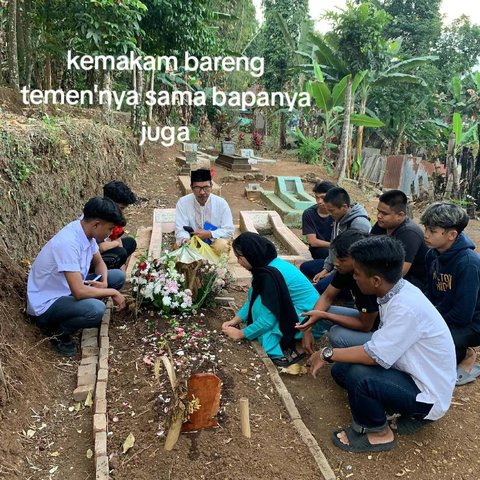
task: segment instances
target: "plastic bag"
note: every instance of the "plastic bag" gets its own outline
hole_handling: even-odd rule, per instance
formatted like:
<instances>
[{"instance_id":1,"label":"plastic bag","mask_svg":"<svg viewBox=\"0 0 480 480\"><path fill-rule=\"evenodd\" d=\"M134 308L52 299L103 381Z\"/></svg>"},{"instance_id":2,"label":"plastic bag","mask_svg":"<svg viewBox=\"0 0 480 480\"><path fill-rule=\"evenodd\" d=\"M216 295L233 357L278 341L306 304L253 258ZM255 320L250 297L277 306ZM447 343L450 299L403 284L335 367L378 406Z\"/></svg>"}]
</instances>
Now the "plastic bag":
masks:
<instances>
[{"instance_id":1,"label":"plastic bag","mask_svg":"<svg viewBox=\"0 0 480 480\"><path fill-rule=\"evenodd\" d=\"M202 257L215 264L219 263L219 257L209 245L208 245L197 236L193 236L188 244L190 249L194 250L194 251L202 256Z\"/></svg>"},{"instance_id":2,"label":"plastic bag","mask_svg":"<svg viewBox=\"0 0 480 480\"><path fill-rule=\"evenodd\" d=\"M175 250L167 255L176 257L176 261L185 264L189 264L205 259L197 250L191 248L188 243L184 243L176 250Z\"/></svg>"}]
</instances>

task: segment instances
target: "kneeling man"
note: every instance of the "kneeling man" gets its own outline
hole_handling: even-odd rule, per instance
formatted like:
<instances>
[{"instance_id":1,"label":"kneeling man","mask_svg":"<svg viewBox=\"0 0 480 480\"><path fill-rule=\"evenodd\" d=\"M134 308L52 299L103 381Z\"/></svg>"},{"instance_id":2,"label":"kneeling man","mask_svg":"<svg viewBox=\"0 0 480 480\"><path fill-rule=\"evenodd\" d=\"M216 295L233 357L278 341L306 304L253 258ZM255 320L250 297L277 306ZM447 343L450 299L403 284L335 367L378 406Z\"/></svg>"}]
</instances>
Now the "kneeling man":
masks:
<instances>
[{"instance_id":1,"label":"kneeling man","mask_svg":"<svg viewBox=\"0 0 480 480\"><path fill-rule=\"evenodd\" d=\"M175 235L177 244L179 245L189 240L191 235L195 235L208 242L219 238L228 239L233 239L234 228L231 210L224 199L212 193L212 179L210 170L204 169L199 169L191 172L191 188L193 193L187 195L179 199L176 206L176 222Z\"/></svg>"},{"instance_id":2,"label":"kneeling man","mask_svg":"<svg viewBox=\"0 0 480 480\"><path fill-rule=\"evenodd\" d=\"M126 225L119 207L109 198L95 197L87 202L83 210L83 218L70 223L61 230L45 245L36 258L29 273L27 289L27 312L33 321L49 335L53 335L54 346L61 355L72 356L76 354L76 347L70 336L81 328L91 328L100 326L106 306L100 299L111 297L119 309L125 308L125 299L118 291L124 284L125 274L119 269L108 270L100 254L98 244L109 236L115 225ZM91 264L94 274L88 274Z\"/></svg>"},{"instance_id":3,"label":"kneeling man","mask_svg":"<svg viewBox=\"0 0 480 480\"><path fill-rule=\"evenodd\" d=\"M401 278L405 255L403 246L399 241L388 237L381 236L363 239L353 244L349 250L354 262L354 277L363 294L375 294L378 298L381 322L379 328L364 345L345 348L326 347L310 356L311 370L313 376L327 362L334 363L331 373L336 382L347 390L352 416L352 426L333 433L332 440L337 447L352 452L385 451L395 447L394 434L387 421L386 410L401 414L397 422L398 433L410 433L427 422L441 418L450 407L456 376L455 347L449 330L442 317L419 289Z\"/></svg>"}]
</instances>

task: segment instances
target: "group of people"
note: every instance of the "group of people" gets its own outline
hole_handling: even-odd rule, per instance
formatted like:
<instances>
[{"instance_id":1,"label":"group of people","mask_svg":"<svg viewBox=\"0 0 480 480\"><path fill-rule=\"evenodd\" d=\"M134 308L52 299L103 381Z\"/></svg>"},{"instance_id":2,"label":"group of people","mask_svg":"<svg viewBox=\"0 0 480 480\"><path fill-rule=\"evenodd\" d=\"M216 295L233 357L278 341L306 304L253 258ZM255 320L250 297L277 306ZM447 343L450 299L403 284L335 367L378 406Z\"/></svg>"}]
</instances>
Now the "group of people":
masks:
<instances>
[{"instance_id":1,"label":"group of people","mask_svg":"<svg viewBox=\"0 0 480 480\"><path fill-rule=\"evenodd\" d=\"M80 329L97 327L101 322L106 307L102 300L111 297L118 310L125 308L125 298L120 292L125 282L126 263L137 247L135 238L125 235L126 222L123 214L125 209L137 201L135 194L123 181L112 181L103 186L103 196L90 198L85 205L81 216L64 227L44 246L36 258L29 273L27 287L27 313L32 321L50 337L55 348L62 356L76 356L77 348L73 335ZM196 170L191 173L191 188L193 193L183 197L178 201L176 209L176 240L179 245L194 235L207 242L220 238L232 238L234 230L231 211L224 199L212 193L212 179L210 170Z\"/></svg>"},{"instance_id":2,"label":"group of people","mask_svg":"<svg viewBox=\"0 0 480 480\"><path fill-rule=\"evenodd\" d=\"M480 345L480 258L464 231L469 219L462 207L450 202L433 203L423 213L420 220L424 230L407 216L407 197L401 190L392 190L380 195L377 209L377 221L372 227L366 210L360 204L352 204L347 191L323 180L314 186L316 204L303 213L303 228L312 256L300 269L278 257L274 244L260 235L248 232L240 234L231 244L239 263L252 273L252 284L246 301L233 319L222 324L223 333L232 339L258 340L276 365L287 367L307 357L313 376L327 363L333 363L331 371L334 380L347 390L353 419L350 427L333 434L333 442L342 449L354 452L389 450L395 446L394 432L409 433L444 415L450 405L454 386L473 382L480 374L474 347ZM79 329L99 326L105 309L104 298L111 297L119 310L125 306L125 297L119 292L125 281L125 264L136 247L134 239L124 235L124 209L137 200L125 183L114 181L104 186L104 196L91 198L84 206L83 215L63 228L43 248L33 263L28 280L27 296L29 317L51 337L58 352L69 357L77 352L72 336ZM210 170L196 170L191 173L191 193L179 199L176 208L176 241L179 246L195 235L207 242L233 237L234 229L231 211L226 201L212 192L213 184ZM316 351L315 340L326 334L329 345Z\"/></svg>"},{"instance_id":3,"label":"group of people","mask_svg":"<svg viewBox=\"0 0 480 480\"><path fill-rule=\"evenodd\" d=\"M252 285L245 303L233 319L223 324L223 332L232 339L258 339L276 366L288 366L311 354L308 362L313 376L327 363L333 363L331 373L335 381L347 390L352 416L352 426L332 434L332 441L341 449L352 452L384 451L395 447L394 433L412 433L431 421L441 418L449 408L455 386L473 382L480 374L474 347L480 345L480 258L464 231L470 219L462 207L450 202L433 203L422 213L420 221L425 231L407 216L407 196L400 190L387 191L379 197L376 222L372 228L366 210L359 204L352 204L346 191L328 182L319 182L313 187L317 205L305 210L303 217L303 232L307 237L313 259L303 264L299 270L278 257L274 246L268 239L252 233L242 233L233 241L233 249L239 263L252 272ZM315 351L315 339L326 333L329 345Z\"/></svg>"}]
</instances>

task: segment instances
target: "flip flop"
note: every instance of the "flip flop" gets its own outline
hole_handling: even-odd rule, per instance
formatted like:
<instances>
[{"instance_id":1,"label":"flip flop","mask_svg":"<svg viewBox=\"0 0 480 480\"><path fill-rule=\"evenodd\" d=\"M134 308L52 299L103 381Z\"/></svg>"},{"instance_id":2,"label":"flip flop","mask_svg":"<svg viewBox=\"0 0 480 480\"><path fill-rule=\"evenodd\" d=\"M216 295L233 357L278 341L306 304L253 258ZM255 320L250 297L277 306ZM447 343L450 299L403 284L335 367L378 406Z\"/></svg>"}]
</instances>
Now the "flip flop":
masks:
<instances>
[{"instance_id":1,"label":"flip flop","mask_svg":"<svg viewBox=\"0 0 480 480\"><path fill-rule=\"evenodd\" d=\"M475 364L470 373L460 367L457 367L457 375L456 386L460 386L465 385L474 381L480 374L480 365L476 364Z\"/></svg>"},{"instance_id":2,"label":"flip flop","mask_svg":"<svg viewBox=\"0 0 480 480\"><path fill-rule=\"evenodd\" d=\"M379 444L372 444L369 442L367 434L361 434L357 432L351 427L346 428L332 433L332 441L336 446L345 451L354 453L375 452L379 452L392 450L396 445L395 440L387 443ZM336 436L343 431L346 433L349 443L348 445L341 442L341 440Z\"/></svg>"},{"instance_id":3,"label":"flip flop","mask_svg":"<svg viewBox=\"0 0 480 480\"><path fill-rule=\"evenodd\" d=\"M308 357L306 353L307 352L299 353L295 350L289 350L285 352L285 357L275 358L271 360L276 366L286 368L303 360Z\"/></svg>"}]
</instances>

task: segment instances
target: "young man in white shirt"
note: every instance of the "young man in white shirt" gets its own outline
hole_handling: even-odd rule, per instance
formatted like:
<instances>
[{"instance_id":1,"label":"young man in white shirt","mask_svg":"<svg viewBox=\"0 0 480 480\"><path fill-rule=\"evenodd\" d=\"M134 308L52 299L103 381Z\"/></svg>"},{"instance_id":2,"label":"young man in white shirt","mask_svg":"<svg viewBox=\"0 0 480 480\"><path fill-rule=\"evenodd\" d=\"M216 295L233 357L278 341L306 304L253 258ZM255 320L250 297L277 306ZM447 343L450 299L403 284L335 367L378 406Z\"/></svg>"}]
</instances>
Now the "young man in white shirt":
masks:
<instances>
[{"instance_id":1,"label":"young man in white shirt","mask_svg":"<svg viewBox=\"0 0 480 480\"><path fill-rule=\"evenodd\" d=\"M78 329L96 327L100 324L106 307L100 299L111 297L119 309L125 308L125 300L118 290L124 285L125 275L121 270L115 269L108 270L99 251L98 243L108 237L115 225L124 225L125 221L118 206L109 198L95 197L87 202L83 210L83 218L70 223L57 233L42 249L36 258L29 273L27 289L27 312L32 320L49 335L53 335L53 342L59 354L66 356L74 356L77 348L71 337ZM92 264L94 273L88 273Z\"/></svg>"},{"instance_id":2,"label":"young man in white shirt","mask_svg":"<svg viewBox=\"0 0 480 480\"><path fill-rule=\"evenodd\" d=\"M414 428L442 417L449 408L456 379L455 351L452 337L442 317L419 289L401 278L405 252L400 241L383 236L359 240L351 246L350 253L354 263L354 277L363 294L375 294L378 298L381 322L379 328L364 345L346 348L333 348L328 346L310 356L312 376L327 362L334 363L331 373L336 382L347 390L353 420L351 426L333 434L332 439L335 445L346 451L355 452L386 451L395 447L394 433L387 420L386 409L402 414L397 423L398 433L410 433Z\"/></svg>"},{"instance_id":3,"label":"young man in white shirt","mask_svg":"<svg viewBox=\"0 0 480 480\"><path fill-rule=\"evenodd\" d=\"M179 245L189 240L191 235L195 235L208 242L219 238L229 239L233 238L234 230L233 220L231 211L227 203L223 198L211 193L212 189L212 179L210 170L204 169L199 169L191 172L191 183L192 193L180 198L176 206L176 211L175 224L176 222L175 235L177 244ZM187 231L184 227L190 228L191 232Z\"/></svg>"}]
</instances>

